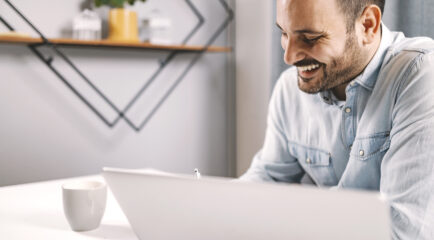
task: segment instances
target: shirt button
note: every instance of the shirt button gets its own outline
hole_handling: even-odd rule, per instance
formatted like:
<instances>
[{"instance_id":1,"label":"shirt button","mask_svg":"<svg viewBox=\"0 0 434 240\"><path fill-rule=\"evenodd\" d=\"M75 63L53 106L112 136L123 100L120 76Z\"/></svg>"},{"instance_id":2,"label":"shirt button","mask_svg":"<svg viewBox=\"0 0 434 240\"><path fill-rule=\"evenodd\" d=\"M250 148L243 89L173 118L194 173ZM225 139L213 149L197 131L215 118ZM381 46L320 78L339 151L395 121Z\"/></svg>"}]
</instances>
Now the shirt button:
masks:
<instances>
[{"instance_id":1,"label":"shirt button","mask_svg":"<svg viewBox=\"0 0 434 240\"><path fill-rule=\"evenodd\" d=\"M359 154L360 156L364 156L365 154L366 153L362 150L360 150Z\"/></svg>"},{"instance_id":2,"label":"shirt button","mask_svg":"<svg viewBox=\"0 0 434 240\"><path fill-rule=\"evenodd\" d=\"M345 112L347 113L351 113L351 108L347 107L346 109L345 107Z\"/></svg>"},{"instance_id":3,"label":"shirt button","mask_svg":"<svg viewBox=\"0 0 434 240\"><path fill-rule=\"evenodd\" d=\"M350 86L354 86L355 84L355 82L353 80L350 84Z\"/></svg>"},{"instance_id":4,"label":"shirt button","mask_svg":"<svg viewBox=\"0 0 434 240\"><path fill-rule=\"evenodd\" d=\"M309 164L313 161L309 158L307 158L306 161L307 164Z\"/></svg>"}]
</instances>

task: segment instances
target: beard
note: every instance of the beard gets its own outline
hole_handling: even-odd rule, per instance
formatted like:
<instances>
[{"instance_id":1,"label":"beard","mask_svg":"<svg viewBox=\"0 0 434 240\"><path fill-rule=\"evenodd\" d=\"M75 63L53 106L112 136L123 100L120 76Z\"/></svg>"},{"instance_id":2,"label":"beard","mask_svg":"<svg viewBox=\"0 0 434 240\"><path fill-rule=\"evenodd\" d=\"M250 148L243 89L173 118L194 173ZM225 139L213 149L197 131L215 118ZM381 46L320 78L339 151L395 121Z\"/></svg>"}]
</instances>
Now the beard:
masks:
<instances>
[{"instance_id":1,"label":"beard","mask_svg":"<svg viewBox=\"0 0 434 240\"><path fill-rule=\"evenodd\" d=\"M343 84L348 83L361 73L365 67L363 63L367 57L357 43L355 32L348 34L345 45L345 49L342 55L334 58L327 64L319 62L315 60L303 60L295 64L297 66L304 66L314 64L319 64L322 69L322 75L317 79L304 79L300 76L298 76L298 83L299 89L307 93L312 94L332 89Z\"/></svg>"}]
</instances>

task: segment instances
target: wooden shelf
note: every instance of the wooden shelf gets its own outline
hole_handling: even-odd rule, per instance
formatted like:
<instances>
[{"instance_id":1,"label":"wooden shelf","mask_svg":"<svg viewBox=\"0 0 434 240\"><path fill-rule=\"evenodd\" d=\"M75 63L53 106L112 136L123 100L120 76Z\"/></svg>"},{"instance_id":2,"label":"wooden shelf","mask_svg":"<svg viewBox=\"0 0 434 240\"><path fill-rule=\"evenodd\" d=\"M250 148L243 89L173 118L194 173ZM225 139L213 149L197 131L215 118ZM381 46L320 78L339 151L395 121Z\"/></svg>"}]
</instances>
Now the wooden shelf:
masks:
<instances>
[{"instance_id":1,"label":"wooden shelf","mask_svg":"<svg viewBox=\"0 0 434 240\"><path fill-rule=\"evenodd\" d=\"M158 45L149 43L135 42L121 42L105 40L91 41L87 41L71 39L55 38L51 39L48 39L50 42L58 46L73 47L90 47L113 48L123 48L127 49L129 48L138 49L161 50L183 51L186 52L197 52L203 50L204 46L180 45ZM9 36L0 36L0 43L13 44L33 44L42 43L42 39L40 38ZM210 46L207 51L210 52L231 52L233 49L226 47Z\"/></svg>"}]
</instances>

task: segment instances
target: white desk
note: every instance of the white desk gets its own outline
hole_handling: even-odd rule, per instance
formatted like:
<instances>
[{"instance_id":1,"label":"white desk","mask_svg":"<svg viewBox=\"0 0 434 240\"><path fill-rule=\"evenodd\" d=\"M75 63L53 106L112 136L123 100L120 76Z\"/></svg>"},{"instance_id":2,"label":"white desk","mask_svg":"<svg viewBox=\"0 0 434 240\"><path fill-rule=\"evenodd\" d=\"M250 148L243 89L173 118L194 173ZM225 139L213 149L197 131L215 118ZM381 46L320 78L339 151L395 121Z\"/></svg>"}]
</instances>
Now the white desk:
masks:
<instances>
[{"instance_id":1,"label":"white desk","mask_svg":"<svg viewBox=\"0 0 434 240\"><path fill-rule=\"evenodd\" d=\"M127 220L110 191L108 191L108 196L106 210L100 226L97 230L82 232L71 231L63 212L62 193L61 185L66 182L75 180L96 179L103 181L102 176L92 176L90 177L67 179L37 183L19 185L7 187L0 187L0 239L14 240L41 239L47 240L54 239L76 240L87 239L110 239L137 240Z\"/></svg>"}]
</instances>

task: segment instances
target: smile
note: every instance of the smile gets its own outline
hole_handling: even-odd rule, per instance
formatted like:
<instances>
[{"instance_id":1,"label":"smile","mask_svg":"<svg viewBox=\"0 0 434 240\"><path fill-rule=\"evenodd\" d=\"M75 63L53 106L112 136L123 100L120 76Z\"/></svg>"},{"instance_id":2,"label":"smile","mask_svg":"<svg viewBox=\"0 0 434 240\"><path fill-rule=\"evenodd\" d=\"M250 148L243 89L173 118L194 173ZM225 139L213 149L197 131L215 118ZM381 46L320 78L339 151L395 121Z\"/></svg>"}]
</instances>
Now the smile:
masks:
<instances>
[{"instance_id":1,"label":"smile","mask_svg":"<svg viewBox=\"0 0 434 240\"><path fill-rule=\"evenodd\" d=\"M302 80L306 82L315 77L317 73L321 66L321 64L310 64L312 65L301 66L297 67L299 76L303 79Z\"/></svg>"},{"instance_id":2,"label":"smile","mask_svg":"<svg viewBox=\"0 0 434 240\"><path fill-rule=\"evenodd\" d=\"M298 67L299 70L304 72L305 71L312 71L319 68L321 66L318 64L313 64L311 65Z\"/></svg>"}]
</instances>

